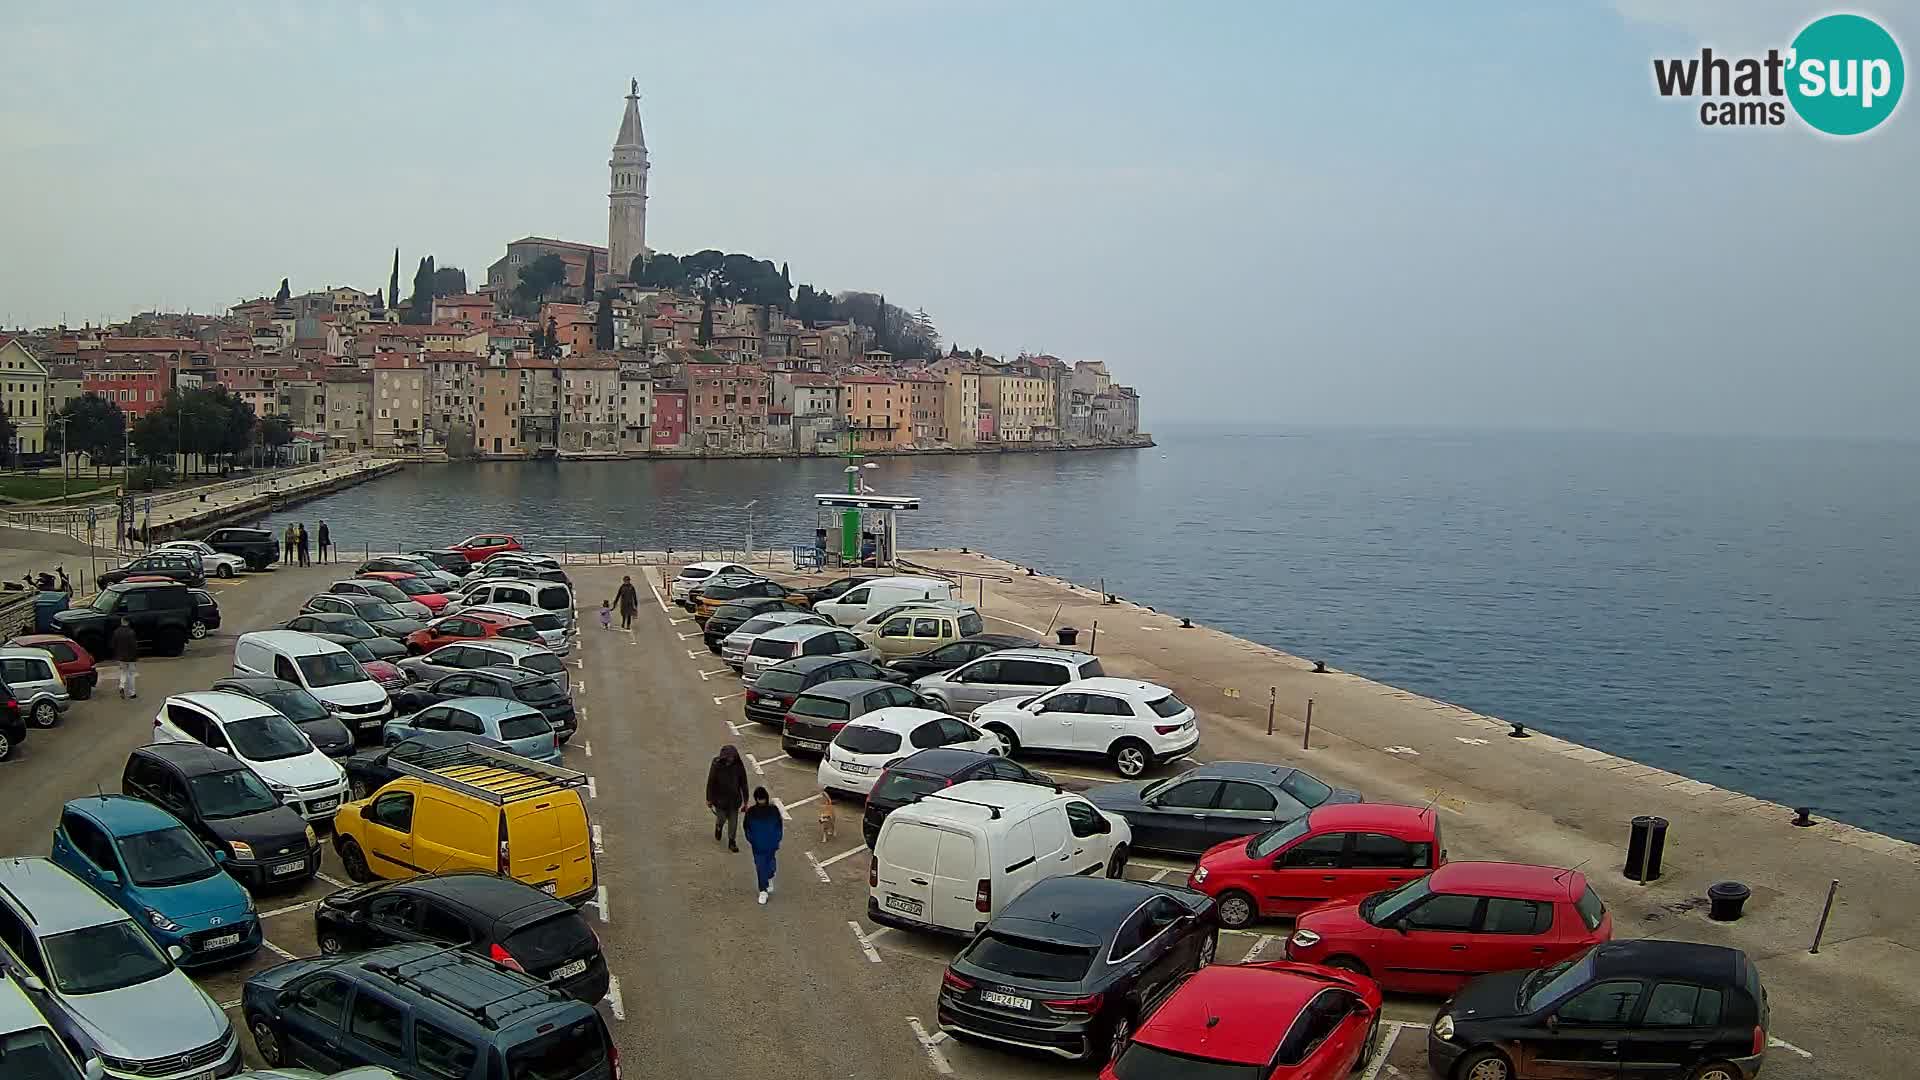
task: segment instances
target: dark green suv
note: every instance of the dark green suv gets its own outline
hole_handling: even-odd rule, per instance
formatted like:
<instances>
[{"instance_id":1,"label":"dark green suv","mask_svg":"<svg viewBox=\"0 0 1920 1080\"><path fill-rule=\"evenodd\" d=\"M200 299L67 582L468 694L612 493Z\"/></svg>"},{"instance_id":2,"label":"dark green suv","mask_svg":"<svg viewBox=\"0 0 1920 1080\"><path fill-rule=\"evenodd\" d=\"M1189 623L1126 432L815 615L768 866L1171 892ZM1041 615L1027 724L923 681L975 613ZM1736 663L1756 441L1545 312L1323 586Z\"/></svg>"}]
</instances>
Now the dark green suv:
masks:
<instances>
[{"instance_id":1,"label":"dark green suv","mask_svg":"<svg viewBox=\"0 0 1920 1080\"><path fill-rule=\"evenodd\" d=\"M131 623L141 648L162 655L179 655L193 635L193 625L200 617L193 591L181 583L153 581L128 581L103 588L88 606L71 608L53 613L54 630L74 640L95 657L111 658L110 638L119 618Z\"/></svg>"}]
</instances>

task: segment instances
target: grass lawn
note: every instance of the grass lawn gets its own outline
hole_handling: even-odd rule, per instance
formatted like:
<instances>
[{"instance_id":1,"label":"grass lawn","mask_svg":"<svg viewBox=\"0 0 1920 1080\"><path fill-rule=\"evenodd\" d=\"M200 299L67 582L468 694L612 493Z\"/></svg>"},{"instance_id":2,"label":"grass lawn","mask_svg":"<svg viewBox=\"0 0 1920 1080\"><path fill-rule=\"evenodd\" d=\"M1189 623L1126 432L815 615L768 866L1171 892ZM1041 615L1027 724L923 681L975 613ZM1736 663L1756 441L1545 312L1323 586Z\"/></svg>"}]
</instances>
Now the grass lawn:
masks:
<instances>
[{"instance_id":1,"label":"grass lawn","mask_svg":"<svg viewBox=\"0 0 1920 1080\"><path fill-rule=\"evenodd\" d=\"M0 473L0 501L23 502L60 498L63 492L63 478L58 475ZM66 481L68 492L76 496L97 487L114 488L118 483L117 478L95 479L88 475L75 475Z\"/></svg>"}]
</instances>

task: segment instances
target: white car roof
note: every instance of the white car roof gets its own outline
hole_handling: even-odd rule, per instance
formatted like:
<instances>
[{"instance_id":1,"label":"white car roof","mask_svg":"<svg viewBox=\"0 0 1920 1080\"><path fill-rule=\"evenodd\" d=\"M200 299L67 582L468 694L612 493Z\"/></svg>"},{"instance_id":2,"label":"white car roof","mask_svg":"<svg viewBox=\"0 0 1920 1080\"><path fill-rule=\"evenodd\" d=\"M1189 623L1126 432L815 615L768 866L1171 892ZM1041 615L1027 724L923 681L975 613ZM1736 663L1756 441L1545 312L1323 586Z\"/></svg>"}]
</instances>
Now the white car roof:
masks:
<instances>
[{"instance_id":1,"label":"white car roof","mask_svg":"<svg viewBox=\"0 0 1920 1080\"><path fill-rule=\"evenodd\" d=\"M171 696L167 699L168 703L176 702L190 704L212 715L221 722L232 722L262 716L280 716L277 710L256 698L236 693L221 691L196 691Z\"/></svg>"},{"instance_id":2,"label":"white car roof","mask_svg":"<svg viewBox=\"0 0 1920 1080\"><path fill-rule=\"evenodd\" d=\"M930 721L951 718L947 713L911 706L887 706L864 714L849 722L847 727L866 726L904 735Z\"/></svg>"},{"instance_id":3,"label":"white car roof","mask_svg":"<svg viewBox=\"0 0 1920 1080\"><path fill-rule=\"evenodd\" d=\"M823 617L811 612L805 611L775 610L752 615L742 626L758 620L768 620L781 627L799 624L806 625L829 625Z\"/></svg>"},{"instance_id":4,"label":"white car roof","mask_svg":"<svg viewBox=\"0 0 1920 1080\"><path fill-rule=\"evenodd\" d=\"M1077 664L1096 659L1092 654L1074 650L1059 648L1039 647L996 650L977 659L1037 659L1073 663Z\"/></svg>"},{"instance_id":5,"label":"white car roof","mask_svg":"<svg viewBox=\"0 0 1920 1080\"><path fill-rule=\"evenodd\" d=\"M236 644L251 642L272 648L296 657L349 651L342 646L305 632L288 630L269 630L252 632L242 635Z\"/></svg>"},{"instance_id":6,"label":"white car roof","mask_svg":"<svg viewBox=\"0 0 1920 1080\"><path fill-rule=\"evenodd\" d=\"M704 561L688 564L683 567L678 576L685 576L687 570L706 570L710 574L726 568L741 566L739 563L720 561Z\"/></svg>"},{"instance_id":7,"label":"white car roof","mask_svg":"<svg viewBox=\"0 0 1920 1080\"><path fill-rule=\"evenodd\" d=\"M944 579L924 576L899 575L872 579L860 582L851 587L848 591L881 586L915 588L937 587L945 589L953 587L951 583Z\"/></svg>"},{"instance_id":8,"label":"white car roof","mask_svg":"<svg viewBox=\"0 0 1920 1080\"><path fill-rule=\"evenodd\" d=\"M1072 688L1109 693L1145 701L1156 700L1172 693L1168 688L1147 682L1113 677L1096 677L1073 681L1066 685Z\"/></svg>"},{"instance_id":9,"label":"white car roof","mask_svg":"<svg viewBox=\"0 0 1920 1080\"><path fill-rule=\"evenodd\" d=\"M997 808L1005 815L1007 811L1043 804L1062 798L1062 793L1041 785L999 780L972 780L942 789L894 811L890 816L908 815L909 819L986 824L993 820L992 809Z\"/></svg>"},{"instance_id":10,"label":"white car roof","mask_svg":"<svg viewBox=\"0 0 1920 1080\"><path fill-rule=\"evenodd\" d=\"M459 615L474 612L492 612L523 619L529 619L534 616L544 616L554 614L545 609L530 605L508 602L490 602L485 604L473 605L463 608Z\"/></svg>"},{"instance_id":11,"label":"white car roof","mask_svg":"<svg viewBox=\"0 0 1920 1080\"><path fill-rule=\"evenodd\" d=\"M824 634L836 631L845 632L843 628L830 624L806 623L781 626L761 634L759 640L768 641L805 641Z\"/></svg>"},{"instance_id":12,"label":"white car roof","mask_svg":"<svg viewBox=\"0 0 1920 1080\"><path fill-rule=\"evenodd\" d=\"M435 649L435 653L444 649L456 646L476 647L493 650L507 654L517 660L529 655L552 652L544 646L514 639L495 636L481 639L469 639L449 642ZM426 655L431 658L433 652Z\"/></svg>"}]
</instances>

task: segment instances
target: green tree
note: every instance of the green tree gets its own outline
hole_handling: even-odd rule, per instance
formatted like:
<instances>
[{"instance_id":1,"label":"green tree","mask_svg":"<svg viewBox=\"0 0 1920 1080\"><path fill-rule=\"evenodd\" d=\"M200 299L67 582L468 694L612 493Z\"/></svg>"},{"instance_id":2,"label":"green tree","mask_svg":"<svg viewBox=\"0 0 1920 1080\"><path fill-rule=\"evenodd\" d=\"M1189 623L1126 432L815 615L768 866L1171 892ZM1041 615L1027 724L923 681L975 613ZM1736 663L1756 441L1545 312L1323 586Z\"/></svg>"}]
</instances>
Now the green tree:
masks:
<instances>
[{"instance_id":1,"label":"green tree","mask_svg":"<svg viewBox=\"0 0 1920 1080\"><path fill-rule=\"evenodd\" d=\"M17 464L15 453L16 446L17 428L10 415L0 412L0 457L4 457L9 465Z\"/></svg>"},{"instance_id":2,"label":"green tree","mask_svg":"<svg viewBox=\"0 0 1920 1080\"><path fill-rule=\"evenodd\" d=\"M258 429L259 443L268 452L270 460L277 464L280 462L280 449L292 443L293 433L288 422L281 417L268 417L260 420Z\"/></svg>"},{"instance_id":3,"label":"green tree","mask_svg":"<svg viewBox=\"0 0 1920 1080\"><path fill-rule=\"evenodd\" d=\"M712 306L713 298L713 293L710 288L702 291L702 307L697 336L697 345L704 346L710 342L713 330Z\"/></svg>"},{"instance_id":4,"label":"green tree","mask_svg":"<svg viewBox=\"0 0 1920 1080\"><path fill-rule=\"evenodd\" d=\"M126 433L126 416L118 404L108 401L96 393L89 392L74 400L58 415L65 424L66 449L83 454L99 473L100 467L120 464L123 453Z\"/></svg>"},{"instance_id":5,"label":"green tree","mask_svg":"<svg viewBox=\"0 0 1920 1080\"><path fill-rule=\"evenodd\" d=\"M387 303L397 309L400 301L399 250L397 246L394 250L391 273L387 293Z\"/></svg>"},{"instance_id":6,"label":"green tree","mask_svg":"<svg viewBox=\"0 0 1920 1080\"><path fill-rule=\"evenodd\" d=\"M613 290L609 289L600 296L597 302L595 326L595 348L600 351L612 351L615 347L615 327L614 323Z\"/></svg>"},{"instance_id":7,"label":"green tree","mask_svg":"<svg viewBox=\"0 0 1920 1080\"><path fill-rule=\"evenodd\" d=\"M276 303L282 303L287 302L290 298L290 287L288 278L283 277L275 298Z\"/></svg>"},{"instance_id":8,"label":"green tree","mask_svg":"<svg viewBox=\"0 0 1920 1080\"><path fill-rule=\"evenodd\" d=\"M566 274L566 265L559 255L547 254L536 259L520 271L519 280L513 291L515 297L521 304L528 315L536 312L540 304L545 302L552 290L564 282Z\"/></svg>"},{"instance_id":9,"label":"green tree","mask_svg":"<svg viewBox=\"0 0 1920 1080\"><path fill-rule=\"evenodd\" d=\"M170 408L154 408L135 421L129 433L131 448L140 460L147 463L164 462L173 454L179 445L177 420L178 412Z\"/></svg>"},{"instance_id":10,"label":"green tree","mask_svg":"<svg viewBox=\"0 0 1920 1080\"><path fill-rule=\"evenodd\" d=\"M436 270L433 256L428 255L421 260L415 274L406 321L413 324L424 325L431 321L432 303Z\"/></svg>"},{"instance_id":11,"label":"green tree","mask_svg":"<svg viewBox=\"0 0 1920 1080\"><path fill-rule=\"evenodd\" d=\"M431 298L463 294L468 291L467 278L464 271L457 267L448 266L435 269L431 285Z\"/></svg>"}]
</instances>

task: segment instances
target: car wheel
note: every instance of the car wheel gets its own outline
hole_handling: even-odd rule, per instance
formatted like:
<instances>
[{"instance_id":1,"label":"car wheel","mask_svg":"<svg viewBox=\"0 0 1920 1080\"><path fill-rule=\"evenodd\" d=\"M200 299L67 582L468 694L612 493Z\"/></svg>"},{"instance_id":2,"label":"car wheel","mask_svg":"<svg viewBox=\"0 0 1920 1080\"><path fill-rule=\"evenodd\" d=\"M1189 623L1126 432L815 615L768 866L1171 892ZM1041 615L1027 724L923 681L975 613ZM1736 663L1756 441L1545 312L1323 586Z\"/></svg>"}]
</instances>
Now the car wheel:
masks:
<instances>
[{"instance_id":1,"label":"car wheel","mask_svg":"<svg viewBox=\"0 0 1920 1080\"><path fill-rule=\"evenodd\" d=\"M1231 929L1242 929L1254 922L1257 917L1257 906L1252 896L1242 890L1226 890L1217 897L1217 916L1222 926Z\"/></svg>"},{"instance_id":2,"label":"car wheel","mask_svg":"<svg viewBox=\"0 0 1920 1080\"><path fill-rule=\"evenodd\" d=\"M1690 1080L1742 1080L1744 1074L1735 1066L1724 1062L1714 1062L1702 1066L1690 1075Z\"/></svg>"},{"instance_id":3,"label":"car wheel","mask_svg":"<svg viewBox=\"0 0 1920 1080\"><path fill-rule=\"evenodd\" d=\"M1123 1013L1114 1019L1109 1029L1104 1054L1097 1064L1104 1064L1117 1058L1126 1048L1131 1036L1131 1017Z\"/></svg>"},{"instance_id":4,"label":"car wheel","mask_svg":"<svg viewBox=\"0 0 1920 1080\"><path fill-rule=\"evenodd\" d=\"M273 1027L265 1018L257 1017L251 1021L250 1028L258 1052L264 1063L271 1067L281 1067L284 1063L284 1056Z\"/></svg>"},{"instance_id":5,"label":"car wheel","mask_svg":"<svg viewBox=\"0 0 1920 1080\"><path fill-rule=\"evenodd\" d=\"M1123 876L1129 853L1127 848L1124 844L1117 847L1111 855L1106 867L1106 876L1110 879L1119 879Z\"/></svg>"},{"instance_id":6,"label":"car wheel","mask_svg":"<svg viewBox=\"0 0 1920 1080\"><path fill-rule=\"evenodd\" d=\"M349 838L340 838L338 852L347 875L354 883L364 883L374 880L364 855L356 842Z\"/></svg>"},{"instance_id":7,"label":"car wheel","mask_svg":"<svg viewBox=\"0 0 1920 1080\"><path fill-rule=\"evenodd\" d=\"M1513 1075L1510 1062L1500 1051L1492 1049L1483 1049L1467 1055L1461 1062L1455 1073L1455 1080L1512 1080Z\"/></svg>"},{"instance_id":8,"label":"car wheel","mask_svg":"<svg viewBox=\"0 0 1920 1080\"><path fill-rule=\"evenodd\" d=\"M33 707L31 714L31 719L35 727L46 729L56 726L60 719L60 712L53 702L43 700Z\"/></svg>"},{"instance_id":9,"label":"car wheel","mask_svg":"<svg viewBox=\"0 0 1920 1080\"><path fill-rule=\"evenodd\" d=\"M94 688L91 683L76 683L70 687L70 694L76 700L87 700L92 697Z\"/></svg>"},{"instance_id":10,"label":"car wheel","mask_svg":"<svg viewBox=\"0 0 1920 1080\"><path fill-rule=\"evenodd\" d=\"M0 761L4 761L8 760L13 756L14 750L14 742L4 731L0 731Z\"/></svg>"},{"instance_id":11,"label":"car wheel","mask_svg":"<svg viewBox=\"0 0 1920 1080\"><path fill-rule=\"evenodd\" d=\"M1115 745L1110 752L1112 767L1125 779L1135 779L1142 776L1152 761L1151 752L1148 747L1136 740L1123 740Z\"/></svg>"},{"instance_id":12,"label":"car wheel","mask_svg":"<svg viewBox=\"0 0 1920 1080\"><path fill-rule=\"evenodd\" d=\"M1325 961L1325 966L1362 975L1369 975L1368 970L1364 964L1354 957L1342 955L1333 957Z\"/></svg>"},{"instance_id":13,"label":"car wheel","mask_svg":"<svg viewBox=\"0 0 1920 1080\"><path fill-rule=\"evenodd\" d=\"M203 639L208 635L209 631L205 621L196 618L190 625L189 630L189 635L192 639L197 640Z\"/></svg>"},{"instance_id":14,"label":"car wheel","mask_svg":"<svg viewBox=\"0 0 1920 1080\"><path fill-rule=\"evenodd\" d=\"M984 728L985 732L1000 740L1002 756L1010 757L1019 749L1019 742L1017 737L1010 728L1000 724L991 724ZM940 709L944 712L949 710Z\"/></svg>"},{"instance_id":15,"label":"car wheel","mask_svg":"<svg viewBox=\"0 0 1920 1080\"><path fill-rule=\"evenodd\" d=\"M229 565L223 563L216 568L216 576L222 578L232 578L234 574L233 568Z\"/></svg>"},{"instance_id":16,"label":"car wheel","mask_svg":"<svg viewBox=\"0 0 1920 1080\"><path fill-rule=\"evenodd\" d=\"M346 942L338 932L329 930L318 935L318 945L322 954L329 956L340 955L346 951Z\"/></svg>"},{"instance_id":17,"label":"car wheel","mask_svg":"<svg viewBox=\"0 0 1920 1080\"><path fill-rule=\"evenodd\" d=\"M1376 1017L1369 1029L1360 1054L1352 1067L1352 1072L1359 1073L1366 1069L1378 1050L1378 1043L1380 1027L1380 1020Z\"/></svg>"},{"instance_id":18,"label":"car wheel","mask_svg":"<svg viewBox=\"0 0 1920 1080\"><path fill-rule=\"evenodd\" d=\"M1196 964L1196 971L1212 965L1216 957L1218 940L1217 933L1210 933L1202 945Z\"/></svg>"}]
</instances>

